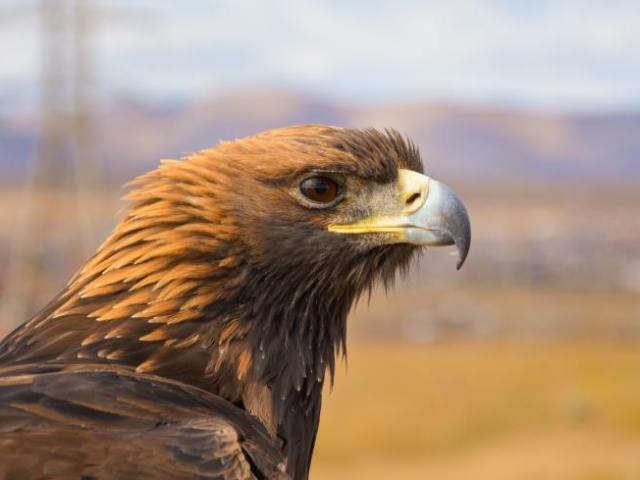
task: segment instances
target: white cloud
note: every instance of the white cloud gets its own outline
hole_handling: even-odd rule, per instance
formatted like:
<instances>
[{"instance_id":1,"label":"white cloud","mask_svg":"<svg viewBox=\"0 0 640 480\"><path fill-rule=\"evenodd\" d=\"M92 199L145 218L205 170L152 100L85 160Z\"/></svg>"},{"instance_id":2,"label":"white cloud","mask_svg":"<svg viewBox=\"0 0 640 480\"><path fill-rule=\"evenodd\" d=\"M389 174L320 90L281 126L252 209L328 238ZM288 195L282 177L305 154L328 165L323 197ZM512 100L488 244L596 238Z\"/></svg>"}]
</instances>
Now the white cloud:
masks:
<instances>
[{"instance_id":1,"label":"white cloud","mask_svg":"<svg viewBox=\"0 0 640 480\"><path fill-rule=\"evenodd\" d=\"M105 21L98 41L105 84L114 89L126 89L158 95L195 95L233 85L284 85L319 91L326 95L372 100L435 95L462 100L514 102L527 105L560 108L613 108L640 103L640 13L640 0L537 0L517 0L381 1L331 2L317 0L241 1L232 0L176 2L168 0L143 0L136 2L103 2L124 13L114 20ZM1 46L23 44L24 48L2 52L4 60L0 74L0 86L33 76L36 70L32 52L36 47L33 27L0 29Z\"/></svg>"}]
</instances>

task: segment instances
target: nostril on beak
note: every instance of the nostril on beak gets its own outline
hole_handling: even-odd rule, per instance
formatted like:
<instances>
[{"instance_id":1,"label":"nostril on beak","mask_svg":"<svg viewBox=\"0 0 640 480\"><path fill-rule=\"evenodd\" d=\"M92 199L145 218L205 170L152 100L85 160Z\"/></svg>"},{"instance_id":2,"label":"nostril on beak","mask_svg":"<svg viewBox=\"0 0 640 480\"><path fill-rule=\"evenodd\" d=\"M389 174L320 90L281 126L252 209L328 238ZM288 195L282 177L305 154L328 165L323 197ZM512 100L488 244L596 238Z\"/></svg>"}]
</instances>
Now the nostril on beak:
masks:
<instances>
[{"instance_id":1,"label":"nostril on beak","mask_svg":"<svg viewBox=\"0 0 640 480\"><path fill-rule=\"evenodd\" d=\"M420 208L426 201L429 194L429 178L417 172L400 169L398 176L398 190L399 196L396 201L399 202L398 206L402 208L402 214L411 214Z\"/></svg>"},{"instance_id":2,"label":"nostril on beak","mask_svg":"<svg viewBox=\"0 0 640 480\"><path fill-rule=\"evenodd\" d=\"M409 196L406 200L406 206L409 207L421 198L421 194L420 192L416 192Z\"/></svg>"}]
</instances>

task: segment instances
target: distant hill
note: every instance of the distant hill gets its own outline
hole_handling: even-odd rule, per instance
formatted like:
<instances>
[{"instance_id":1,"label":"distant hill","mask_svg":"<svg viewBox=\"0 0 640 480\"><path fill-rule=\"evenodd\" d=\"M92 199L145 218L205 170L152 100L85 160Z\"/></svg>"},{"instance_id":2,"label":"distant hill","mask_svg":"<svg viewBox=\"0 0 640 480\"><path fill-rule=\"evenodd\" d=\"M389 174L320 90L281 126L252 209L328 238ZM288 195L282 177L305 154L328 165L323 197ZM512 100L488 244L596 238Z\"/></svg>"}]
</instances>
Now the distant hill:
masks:
<instances>
[{"instance_id":1,"label":"distant hill","mask_svg":"<svg viewBox=\"0 0 640 480\"><path fill-rule=\"evenodd\" d=\"M640 179L640 113L566 115L523 111L496 107L468 106L423 102L375 106L346 104L308 96L275 91L239 91L178 105L150 105L126 99L116 99L99 117L102 161L113 179L118 181L156 165L160 158L174 158L186 153L216 144L221 139L232 139L270 128L298 123L322 123L358 127L375 126L381 128L391 126L410 136L420 146L425 163L434 175L466 179L500 180L585 181L592 182ZM37 134L37 121L27 116L3 115L0 111L0 177L10 181L23 173Z\"/></svg>"}]
</instances>

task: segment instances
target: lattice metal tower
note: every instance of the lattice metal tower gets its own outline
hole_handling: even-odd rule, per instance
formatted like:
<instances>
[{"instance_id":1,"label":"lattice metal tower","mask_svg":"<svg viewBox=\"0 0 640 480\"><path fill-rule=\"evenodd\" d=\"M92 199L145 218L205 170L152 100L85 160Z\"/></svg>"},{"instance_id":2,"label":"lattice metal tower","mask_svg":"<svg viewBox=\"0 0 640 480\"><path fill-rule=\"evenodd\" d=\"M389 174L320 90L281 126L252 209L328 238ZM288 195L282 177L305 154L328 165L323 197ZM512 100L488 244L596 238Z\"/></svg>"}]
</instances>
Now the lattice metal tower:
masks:
<instances>
[{"instance_id":1,"label":"lattice metal tower","mask_svg":"<svg viewBox=\"0 0 640 480\"><path fill-rule=\"evenodd\" d=\"M98 188L98 150L96 146L94 83L95 79L93 64L92 39L96 15L94 2L86 0L41 0L31 13L37 14L41 36L40 59L40 131L38 143L30 163L22 200L18 205L18 221L14 227L9 266L5 283L6 288L0 303L0 321L6 328L23 322L46 302L59 286L58 281L62 264L75 264L88 255L95 242L95 230L89 206L90 195ZM58 202L69 199L73 211L60 212Z\"/></svg>"}]
</instances>

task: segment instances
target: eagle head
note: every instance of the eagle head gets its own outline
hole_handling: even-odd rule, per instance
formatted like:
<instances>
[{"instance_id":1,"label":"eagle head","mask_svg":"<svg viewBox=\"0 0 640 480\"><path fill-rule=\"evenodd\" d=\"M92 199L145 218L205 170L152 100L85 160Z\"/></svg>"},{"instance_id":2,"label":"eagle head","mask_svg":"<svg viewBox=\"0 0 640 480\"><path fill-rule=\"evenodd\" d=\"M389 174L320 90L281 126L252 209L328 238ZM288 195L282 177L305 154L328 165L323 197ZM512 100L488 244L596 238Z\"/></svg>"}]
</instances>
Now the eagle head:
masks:
<instances>
[{"instance_id":1,"label":"eagle head","mask_svg":"<svg viewBox=\"0 0 640 480\"><path fill-rule=\"evenodd\" d=\"M406 266L413 253L423 246L456 245L459 253L458 269L463 264L470 246L470 224L465 208L455 193L444 185L423 175L423 166L417 148L395 131L358 130L319 126L300 126L268 131L242 140L224 143L214 149L196 154L186 162L171 165L166 171L170 176L174 168L200 172L202 195L188 195L193 186L184 184L183 196L200 204L208 200L212 226L225 221L233 232L233 240L224 250L228 252L226 259L249 263L252 282L278 282L308 291L319 288L326 301L334 288L336 297L346 289L358 293L379 278L389 282L398 269ZM180 190L181 182L173 182L174 187Z\"/></svg>"}]
</instances>

